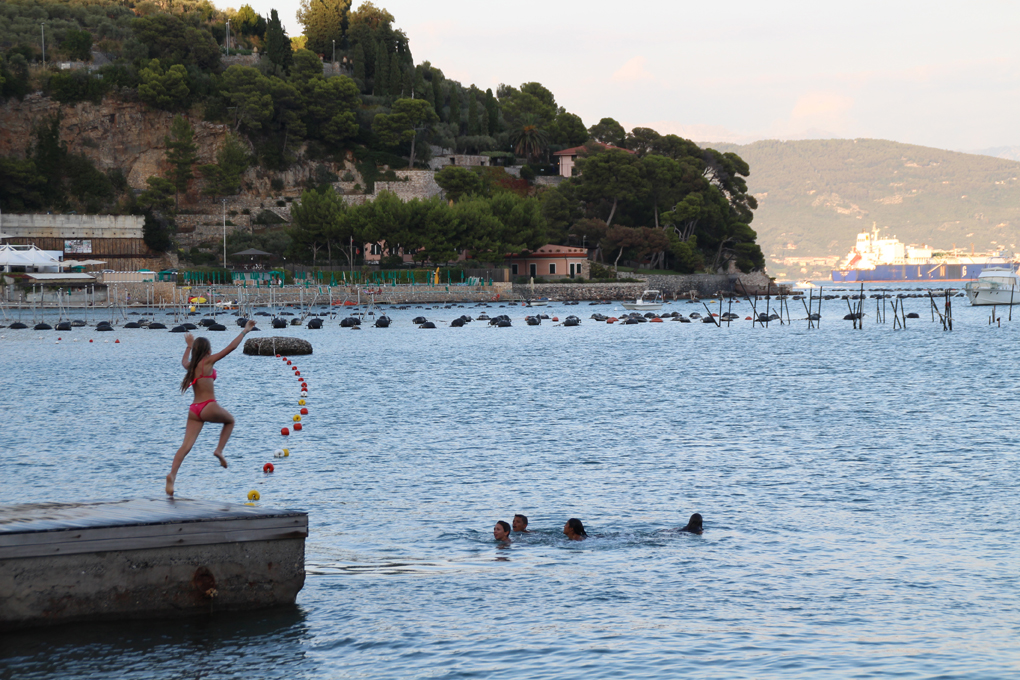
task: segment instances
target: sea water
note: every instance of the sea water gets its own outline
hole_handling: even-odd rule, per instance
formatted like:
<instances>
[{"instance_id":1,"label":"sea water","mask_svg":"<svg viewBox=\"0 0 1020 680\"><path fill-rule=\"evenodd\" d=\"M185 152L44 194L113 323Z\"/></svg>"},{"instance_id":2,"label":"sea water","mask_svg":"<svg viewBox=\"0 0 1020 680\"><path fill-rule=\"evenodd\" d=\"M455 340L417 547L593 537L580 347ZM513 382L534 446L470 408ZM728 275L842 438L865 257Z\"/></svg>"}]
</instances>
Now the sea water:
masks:
<instances>
[{"instance_id":1,"label":"sea water","mask_svg":"<svg viewBox=\"0 0 1020 680\"><path fill-rule=\"evenodd\" d=\"M208 425L179 472L178 496L240 502L255 488L263 506L308 511L307 578L296 608L198 619L66 626L0 636L0 678L227 678L1020 677L1018 439L1020 318L988 326L989 311L956 298L952 333L931 322L927 300L907 300L907 310L922 314L902 331L876 322L871 299L863 330L852 330L843 301L826 301L820 329L803 322L752 329L747 302L734 306L742 320L731 325L657 323L623 326L590 321L590 312L621 314L619 306L487 309L513 317L513 328L497 329L478 321L453 329L447 322L476 308L390 310L391 328L347 330L330 319L322 330L274 329L261 317L262 333L310 339L315 354L292 358L310 387L303 432L280 436L298 410L298 381L281 359L233 354L217 365L216 399L238 419L223 471L212 456L219 426ZM190 394L179 394L184 337L164 331L75 329L69 332L0 329L2 444L0 492L3 503L156 497L183 434ZM533 532L498 546L491 527L517 513L528 515ZM525 326L523 315L582 316L580 327ZM560 533L567 518L581 518L591 538L572 544ZM677 533L694 511L706 518L702 536ZM218 350L235 335L232 324L226 334L201 330ZM438 323L436 330L418 330L410 320L420 314ZM705 312L703 306L674 303L662 311ZM273 458L286 444L290 457Z\"/></svg>"}]
</instances>

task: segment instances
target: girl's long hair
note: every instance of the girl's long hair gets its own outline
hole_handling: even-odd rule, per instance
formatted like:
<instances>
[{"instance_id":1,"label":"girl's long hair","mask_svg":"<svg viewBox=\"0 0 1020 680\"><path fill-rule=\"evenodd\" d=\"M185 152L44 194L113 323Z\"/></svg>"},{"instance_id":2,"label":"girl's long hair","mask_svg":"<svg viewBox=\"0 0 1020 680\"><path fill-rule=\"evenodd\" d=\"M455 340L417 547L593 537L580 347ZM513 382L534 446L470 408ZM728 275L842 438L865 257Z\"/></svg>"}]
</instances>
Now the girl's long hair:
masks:
<instances>
[{"instance_id":1,"label":"girl's long hair","mask_svg":"<svg viewBox=\"0 0 1020 680\"><path fill-rule=\"evenodd\" d=\"M200 337L194 340L191 349L191 360L186 375L182 381L181 386L181 391L184 392L191 386L197 374L199 365L203 358L209 355L211 351L211 346L209 340L204 337Z\"/></svg>"}]
</instances>

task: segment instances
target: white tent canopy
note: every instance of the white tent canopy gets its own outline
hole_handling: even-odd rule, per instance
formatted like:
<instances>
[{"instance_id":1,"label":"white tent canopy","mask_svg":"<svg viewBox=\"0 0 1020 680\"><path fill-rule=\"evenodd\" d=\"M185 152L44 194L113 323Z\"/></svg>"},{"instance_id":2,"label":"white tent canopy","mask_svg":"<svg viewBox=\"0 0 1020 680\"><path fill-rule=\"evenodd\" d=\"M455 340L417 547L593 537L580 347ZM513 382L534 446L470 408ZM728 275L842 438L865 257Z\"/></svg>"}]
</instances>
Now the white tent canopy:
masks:
<instances>
[{"instance_id":1,"label":"white tent canopy","mask_svg":"<svg viewBox=\"0 0 1020 680\"><path fill-rule=\"evenodd\" d=\"M10 272L10 267L21 267L38 269L43 268L53 268L58 269L63 265L60 261L35 246L22 246L0 245L0 266Z\"/></svg>"}]
</instances>

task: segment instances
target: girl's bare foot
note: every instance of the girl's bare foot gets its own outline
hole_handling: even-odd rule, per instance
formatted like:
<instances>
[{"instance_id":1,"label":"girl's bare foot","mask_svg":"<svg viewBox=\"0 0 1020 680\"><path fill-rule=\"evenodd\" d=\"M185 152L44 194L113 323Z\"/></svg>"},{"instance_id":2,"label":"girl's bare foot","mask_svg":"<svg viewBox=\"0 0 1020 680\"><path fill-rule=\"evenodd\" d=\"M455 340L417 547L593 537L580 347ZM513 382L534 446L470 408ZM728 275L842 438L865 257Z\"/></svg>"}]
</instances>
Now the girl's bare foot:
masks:
<instances>
[{"instance_id":1,"label":"girl's bare foot","mask_svg":"<svg viewBox=\"0 0 1020 680\"><path fill-rule=\"evenodd\" d=\"M165 488L167 495L172 497L174 494L174 477L169 474L166 477L166 486Z\"/></svg>"},{"instance_id":2,"label":"girl's bare foot","mask_svg":"<svg viewBox=\"0 0 1020 680\"><path fill-rule=\"evenodd\" d=\"M223 468L228 468L228 464L222 453L218 451L214 451L214 456L218 459L220 463Z\"/></svg>"}]
</instances>

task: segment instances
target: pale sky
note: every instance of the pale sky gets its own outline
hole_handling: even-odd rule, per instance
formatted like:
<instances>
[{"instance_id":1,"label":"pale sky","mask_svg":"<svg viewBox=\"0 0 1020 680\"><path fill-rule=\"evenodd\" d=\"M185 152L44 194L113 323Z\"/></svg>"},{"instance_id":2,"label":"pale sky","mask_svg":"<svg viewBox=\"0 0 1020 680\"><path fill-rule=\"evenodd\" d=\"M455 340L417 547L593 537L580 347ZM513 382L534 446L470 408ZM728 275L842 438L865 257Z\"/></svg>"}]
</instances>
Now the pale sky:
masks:
<instances>
[{"instance_id":1,"label":"pale sky","mask_svg":"<svg viewBox=\"0 0 1020 680\"><path fill-rule=\"evenodd\" d=\"M537 81L553 91L558 103L590 125L612 116L626 127L644 126L702 141L745 142L763 138L868 137L956 150L1020 145L1020 3L1010 0L975 0L970 2L866 1L695 2L576 0L520 0L503 4L461 0L377 0L396 17L395 27L406 31L416 64L427 59L451 78L483 88ZM295 16L298 1L248 0L257 13L266 14L275 6L291 36L302 33ZM220 6L245 4L218 0Z\"/></svg>"}]
</instances>

